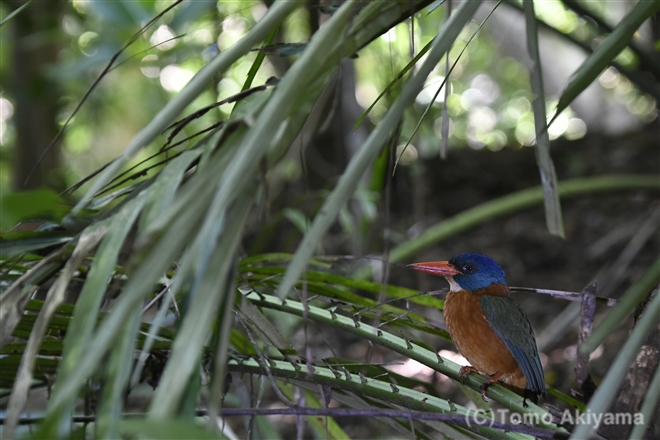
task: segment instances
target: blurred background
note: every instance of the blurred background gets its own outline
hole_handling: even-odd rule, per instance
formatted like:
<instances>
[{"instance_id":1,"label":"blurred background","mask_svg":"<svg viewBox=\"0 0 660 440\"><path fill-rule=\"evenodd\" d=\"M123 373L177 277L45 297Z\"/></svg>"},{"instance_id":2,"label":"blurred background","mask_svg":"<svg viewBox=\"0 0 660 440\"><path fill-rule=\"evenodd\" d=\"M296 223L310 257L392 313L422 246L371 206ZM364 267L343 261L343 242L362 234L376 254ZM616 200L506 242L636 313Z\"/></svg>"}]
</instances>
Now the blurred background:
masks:
<instances>
[{"instance_id":1,"label":"blurred background","mask_svg":"<svg viewBox=\"0 0 660 440\"><path fill-rule=\"evenodd\" d=\"M50 222L58 224L90 183L65 191L114 159L163 106L213 57L232 47L268 11L271 1L189 1L169 12L130 45L89 95L72 120L68 119L111 59L142 26L172 3L160 1L72 1L33 2L0 27L0 192L3 231L31 230ZM448 55L453 69L444 88L439 89L448 72L444 61L437 66L398 129L399 135L366 173L353 197L318 247L318 254L351 256L350 260L335 264L331 271L348 276L363 265L372 268L373 279L424 291L445 288L445 282L392 264L384 275L379 259L429 228L478 205L541 184L534 151L535 133L524 22L520 3L503 2L477 33L478 26L496 4L486 1ZM350 160L399 94L400 82L376 99L438 30L448 13L447 6L431 3L413 17L398 24L346 61L325 89L292 148L264 177L267 197L249 218L240 252L244 256L273 252L293 253L314 216ZM562 200L566 239L549 235L542 204L496 217L438 242L410 257L410 261L444 260L464 251L485 253L497 260L506 272L509 285L578 292L597 279L599 296L618 298L642 276L660 253L660 201L657 190L628 190ZM584 92L550 126L551 151L559 180L618 174L660 176L660 128L657 109L660 26L657 18L646 21L633 38L634 49L627 46ZM634 4L627 2L536 1L540 27L540 45L548 115L552 115L572 74ZM534 325L548 383L566 393L576 386L573 374L580 306L540 294L514 293ZM343 332L312 340L297 320L281 330L297 345L311 344L319 358L333 353L351 359L393 364L393 371L435 382L445 398L464 404L468 400L448 378ZM309 39L329 17L333 4L311 0L286 19L254 80L255 87L285 74ZM188 137L231 115L234 102L216 107L188 124L172 140L179 145L162 153L167 134L140 152L127 168L148 178L158 172L165 157L192 145ZM217 79L184 111L184 115L238 94L258 52L252 51ZM630 331L625 325L592 355L592 374L598 383ZM444 355L456 359L454 344L423 334L418 338ZM26 3L21 0L0 1L0 15L3 19ZM443 328L441 311L415 308L438 328ZM355 437L369 437L373 426L354 424L346 429ZM448 139L443 139L443 117L447 118ZM115 191L132 183L119 181ZM366 118L357 120L376 101Z\"/></svg>"},{"instance_id":2,"label":"blurred background","mask_svg":"<svg viewBox=\"0 0 660 440\"><path fill-rule=\"evenodd\" d=\"M132 37L136 30L171 3L147 0L134 2L55 1L44 5L31 4L0 28L2 48L0 135L0 166L3 192L49 187L62 191L118 155L136 132L216 54L229 48L266 13L269 2L187 2L170 12L131 45L90 96L60 138L47 148L114 54ZM531 63L526 50L524 23L516 3L504 3L488 20L459 60L459 53L495 3L485 3L472 26L465 28L451 53L450 62L455 63L448 86L449 145L453 151L475 150L500 151L522 151L535 140L528 69ZM314 189L323 188L326 181L339 174L372 125L382 117L396 89L377 103L359 129L352 128L357 119L437 30L446 13L445 7L436 7L389 30L342 67L323 114L323 122L304 145L304 156L285 160L275 178L298 183L303 179ZM611 66L557 118L549 131L551 140L577 141L588 135L619 136L639 130L657 118L655 99ZM548 111L551 115L568 80L587 55L578 44L587 45L603 28L558 1L544 1L535 6L538 17L549 25L541 27L541 50ZM440 92L400 162L417 174L436 167L428 162L439 155L444 91ZM309 2L288 18L277 35L278 43L306 43L325 16L319 3ZM256 52L247 56L209 87L190 108L197 109L238 93ZM441 64L433 73L402 128L401 139L409 139L422 111L432 100L447 72ZM589 14L613 25L630 10L632 4L590 1ZM268 77L283 75L295 58L270 55L254 81L262 85ZM641 84L654 85L655 77L637 70L643 61L628 47L615 59L616 63L641 78ZM657 22L647 22L636 35L635 44L649 50L657 37ZM209 122L229 116L233 103L222 106L185 129L192 134ZM0 10L4 18L25 1L2 1ZM158 151L158 144L137 159L141 160ZM609 145L609 149L626 149L619 145Z\"/></svg>"}]
</instances>

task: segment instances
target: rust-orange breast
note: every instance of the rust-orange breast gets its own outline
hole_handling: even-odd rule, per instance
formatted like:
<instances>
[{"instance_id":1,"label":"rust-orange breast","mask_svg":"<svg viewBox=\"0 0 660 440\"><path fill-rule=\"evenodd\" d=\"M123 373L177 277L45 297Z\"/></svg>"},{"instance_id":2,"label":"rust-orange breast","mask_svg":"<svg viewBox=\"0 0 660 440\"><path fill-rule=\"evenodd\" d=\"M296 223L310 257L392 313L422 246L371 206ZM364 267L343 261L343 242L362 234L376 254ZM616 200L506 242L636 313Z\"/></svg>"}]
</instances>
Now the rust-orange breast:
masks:
<instances>
[{"instance_id":1,"label":"rust-orange breast","mask_svg":"<svg viewBox=\"0 0 660 440\"><path fill-rule=\"evenodd\" d=\"M481 297L485 292L481 291L470 293L464 291L452 292L448 294L444 307L444 319L453 340L459 351L468 361L471 365L484 374L492 375L500 373L502 382L524 390L526 384L526 380L516 361L502 340L498 337L490 326L481 308Z\"/></svg>"}]
</instances>

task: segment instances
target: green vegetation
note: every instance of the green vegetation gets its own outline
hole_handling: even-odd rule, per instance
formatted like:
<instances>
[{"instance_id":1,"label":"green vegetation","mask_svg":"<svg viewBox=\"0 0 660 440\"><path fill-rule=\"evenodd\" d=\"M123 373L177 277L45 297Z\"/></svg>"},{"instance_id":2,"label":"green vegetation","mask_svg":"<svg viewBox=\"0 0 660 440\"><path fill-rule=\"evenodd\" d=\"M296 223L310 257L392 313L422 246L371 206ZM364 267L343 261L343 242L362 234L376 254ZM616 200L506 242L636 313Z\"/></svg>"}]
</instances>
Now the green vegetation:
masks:
<instances>
[{"instance_id":1,"label":"green vegetation","mask_svg":"<svg viewBox=\"0 0 660 440\"><path fill-rule=\"evenodd\" d=\"M608 28L600 10L588 10L577 2L463 2L451 10L440 0L362 1L347 1L336 7L292 1L258 2L70 2L58 12L57 33L61 47L46 76L61 86L51 150L62 154L61 179L46 175L30 192L20 192L33 178L10 165L21 152L10 146L20 141L19 96L3 83L0 153L0 320L1 324L0 389L4 402L3 436L54 438L285 438L296 427L322 439L352 437L347 411L334 413L328 402L367 420L378 418L398 436L417 438L556 438L593 436L599 426L592 422L577 427L553 423L551 413L496 383L486 395L503 407L534 422L532 426L501 421L478 394L482 379L472 373L459 385L458 366L424 341L451 339L423 310L443 308L442 299L400 286L385 276L368 279L377 267L359 257L378 252L368 244L381 216L388 217L395 160L412 174L432 176L422 161L440 154L441 139L449 140L453 150L537 149L541 186L516 190L426 225L416 237L390 241L376 262L406 262L430 246L497 219L543 204L549 236L565 236L560 201L621 192L658 196L658 175L590 175L557 181L549 141L584 137L586 125L570 105L591 84L602 83L644 123L654 119L660 90L646 79L660 74L653 52L633 39L639 27L660 10L659 2L641 1ZM551 387L547 392L562 409L605 412L641 346L657 324L659 264L645 266L612 312L575 351L587 357L643 303L645 310L595 394L575 397ZM557 34L588 54L558 96L544 96L543 46L537 40L542 31ZM517 18L535 66L531 72L510 55L501 55L493 35L505 31L490 21L504 7ZM441 388L390 369L382 352L429 367L459 389L467 403L453 403ZM3 2L2 48L8 47L9 26L19 26L37 3ZM353 149L314 137L334 130L339 107L355 99L359 112L347 116L338 139L361 138ZM32 396L47 388L48 401L29 432L18 425ZM355 252L350 256L322 256L333 227ZM258 411L286 405L295 418L286 426ZM316 168L302 165L314 147L325 155ZM285 187L310 185L302 199L290 199ZM642 412L650 414L659 397L651 385ZM375 359L350 347L382 350ZM2 74L10 68L3 50ZM595 318L583 315L582 328Z\"/></svg>"}]
</instances>

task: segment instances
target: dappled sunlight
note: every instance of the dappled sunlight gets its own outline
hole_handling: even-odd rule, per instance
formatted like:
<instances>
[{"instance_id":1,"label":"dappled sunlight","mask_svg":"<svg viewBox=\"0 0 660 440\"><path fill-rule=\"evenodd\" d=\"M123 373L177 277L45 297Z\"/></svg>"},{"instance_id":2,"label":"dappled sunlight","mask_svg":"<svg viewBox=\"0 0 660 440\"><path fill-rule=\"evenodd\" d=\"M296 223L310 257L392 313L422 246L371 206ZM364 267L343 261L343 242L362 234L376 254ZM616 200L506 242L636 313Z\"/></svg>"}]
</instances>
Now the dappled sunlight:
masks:
<instances>
[{"instance_id":1,"label":"dappled sunlight","mask_svg":"<svg viewBox=\"0 0 660 440\"><path fill-rule=\"evenodd\" d=\"M7 128L7 121L13 116L14 112L14 107L10 101L0 96L0 144L5 144L5 135Z\"/></svg>"},{"instance_id":2,"label":"dappled sunlight","mask_svg":"<svg viewBox=\"0 0 660 440\"><path fill-rule=\"evenodd\" d=\"M396 150L396 154L399 159L399 165L406 166L410 165L415 162L419 158L419 154L417 149L414 145L410 144L406 146L404 145L399 145Z\"/></svg>"},{"instance_id":3,"label":"dappled sunlight","mask_svg":"<svg viewBox=\"0 0 660 440\"><path fill-rule=\"evenodd\" d=\"M165 51L169 50L173 48L178 44L178 40L174 38L175 36L174 32L166 25L160 25L157 29L152 35L150 39L151 44L155 46L158 50Z\"/></svg>"},{"instance_id":4,"label":"dappled sunlight","mask_svg":"<svg viewBox=\"0 0 660 440\"><path fill-rule=\"evenodd\" d=\"M419 93L416 98L416 103L423 105L428 105L433 99L435 103L440 103L444 102L445 94L444 87L441 88L443 82L445 78L441 76L431 76L428 81L426 86ZM451 91L451 84L450 89Z\"/></svg>"},{"instance_id":5,"label":"dappled sunlight","mask_svg":"<svg viewBox=\"0 0 660 440\"><path fill-rule=\"evenodd\" d=\"M433 369L413 359L407 359L402 363L390 364L385 366L385 368L393 372L406 377L413 377L427 382L435 372Z\"/></svg>"},{"instance_id":6,"label":"dappled sunlight","mask_svg":"<svg viewBox=\"0 0 660 440\"><path fill-rule=\"evenodd\" d=\"M169 65L160 70L160 83L164 89L170 92L179 92L190 80L194 75L194 73L187 69L174 65Z\"/></svg>"},{"instance_id":7,"label":"dappled sunlight","mask_svg":"<svg viewBox=\"0 0 660 440\"><path fill-rule=\"evenodd\" d=\"M145 56L142 60L142 64L140 68L142 73L149 78L157 78L160 76L161 70L156 63L159 59L157 55L152 54Z\"/></svg>"}]
</instances>

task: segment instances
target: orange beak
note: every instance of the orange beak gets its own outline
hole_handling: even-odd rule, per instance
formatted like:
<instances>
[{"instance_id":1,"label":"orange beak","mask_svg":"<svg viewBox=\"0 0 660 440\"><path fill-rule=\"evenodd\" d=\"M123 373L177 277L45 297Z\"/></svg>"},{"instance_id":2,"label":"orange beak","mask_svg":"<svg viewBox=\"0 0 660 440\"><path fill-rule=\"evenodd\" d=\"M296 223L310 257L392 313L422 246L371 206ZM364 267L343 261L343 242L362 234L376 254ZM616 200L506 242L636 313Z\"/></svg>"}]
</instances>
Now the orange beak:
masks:
<instances>
[{"instance_id":1,"label":"orange beak","mask_svg":"<svg viewBox=\"0 0 660 440\"><path fill-rule=\"evenodd\" d=\"M451 265L450 265L448 261L441 261L437 262L429 262L417 263L406 266L415 270L428 273L434 275L445 277L452 277L461 273L458 269Z\"/></svg>"}]
</instances>

